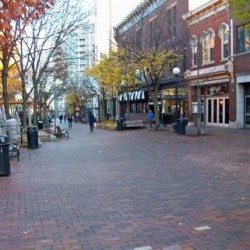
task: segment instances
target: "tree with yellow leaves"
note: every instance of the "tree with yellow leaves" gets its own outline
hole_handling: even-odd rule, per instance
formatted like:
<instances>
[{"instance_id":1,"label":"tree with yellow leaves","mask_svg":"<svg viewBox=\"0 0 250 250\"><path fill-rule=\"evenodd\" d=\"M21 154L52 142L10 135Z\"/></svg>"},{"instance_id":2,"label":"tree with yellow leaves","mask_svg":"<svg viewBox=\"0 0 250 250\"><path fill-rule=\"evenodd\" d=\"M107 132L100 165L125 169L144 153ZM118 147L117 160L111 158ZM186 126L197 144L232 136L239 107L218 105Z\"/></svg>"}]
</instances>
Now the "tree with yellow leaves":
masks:
<instances>
[{"instance_id":1,"label":"tree with yellow leaves","mask_svg":"<svg viewBox=\"0 0 250 250\"><path fill-rule=\"evenodd\" d=\"M250 0L229 0L229 1L233 16L240 21L245 24L247 24L248 28L250 28Z\"/></svg>"},{"instance_id":2,"label":"tree with yellow leaves","mask_svg":"<svg viewBox=\"0 0 250 250\"><path fill-rule=\"evenodd\" d=\"M122 82L126 82L128 90L132 90L138 88L143 88L149 91L153 101L156 125L156 130L158 130L160 125L159 121L158 98L159 87L162 79L165 75L166 71L172 69L174 64L175 66L179 57L176 52L156 47L139 51L131 46L127 45L119 48L117 52L113 52L108 56L107 56L94 67L86 70L86 73L95 77L97 81L102 83L105 90L110 93L115 90L118 91L122 89ZM140 73L138 77L138 72Z\"/></svg>"},{"instance_id":3,"label":"tree with yellow leaves","mask_svg":"<svg viewBox=\"0 0 250 250\"><path fill-rule=\"evenodd\" d=\"M164 49L156 46L151 48L140 51L136 50L132 47L127 46L125 50L126 52L126 60L128 64L133 65L134 69L142 73L143 77L141 79L141 87L148 91L153 101L154 106L155 122L155 129L159 131L160 123L159 119L158 100L158 93L160 85L162 80L166 75L166 71L170 71L180 58L177 53L171 50Z\"/></svg>"},{"instance_id":4,"label":"tree with yellow leaves","mask_svg":"<svg viewBox=\"0 0 250 250\"><path fill-rule=\"evenodd\" d=\"M106 55L98 64L91 68L86 69L84 73L94 78L99 84L99 91L102 97L102 101L101 105L103 111L103 103L107 95L112 97L113 101L113 109L112 113L115 114L115 105L114 94L121 91L122 87L121 83L126 82L128 90L133 90L136 86L136 67L131 60L126 60L126 50L121 49L117 51L112 51L108 56Z\"/></svg>"}]
</instances>

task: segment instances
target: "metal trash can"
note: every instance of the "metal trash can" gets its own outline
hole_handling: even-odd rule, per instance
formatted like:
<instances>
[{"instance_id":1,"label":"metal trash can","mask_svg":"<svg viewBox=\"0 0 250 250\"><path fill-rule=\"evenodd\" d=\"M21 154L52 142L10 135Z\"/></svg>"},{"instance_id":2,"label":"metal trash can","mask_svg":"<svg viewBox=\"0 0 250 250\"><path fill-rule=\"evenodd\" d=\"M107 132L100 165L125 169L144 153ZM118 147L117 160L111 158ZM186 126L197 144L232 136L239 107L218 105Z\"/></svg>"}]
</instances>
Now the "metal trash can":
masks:
<instances>
[{"instance_id":1,"label":"metal trash can","mask_svg":"<svg viewBox=\"0 0 250 250\"><path fill-rule=\"evenodd\" d=\"M6 135L2 134L1 136L0 134L0 176L10 176L11 172L10 167L9 150L9 137Z\"/></svg>"},{"instance_id":2,"label":"metal trash can","mask_svg":"<svg viewBox=\"0 0 250 250\"><path fill-rule=\"evenodd\" d=\"M173 132L177 133L178 129L177 130L178 126L177 120L176 122L172 124L172 126Z\"/></svg>"},{"instance_id":3,"label":"metal trash can","mask_svg":"<svg viewBox=\"0 0 250 250\"><path fill-rule=\"evenodd\" d=\"M123 118L117 120L117 126L116 130L119 131L125 130L124 129L124 120L126 119L121 119Z\"/></svg>"},{"instance_id":4,"label":"metal trash can","mask_svg":"<svg viewBox=\"0 0 250 250\"><path fill-rule=\"evenodd\" d=\"M177 125L178 128L177 129L178 134L182 134L185 135L186 133L186 126L188 123L188 119L186 118L180 118L182 119L178 119L177 122L178 122Z\"/></svg>"},{"instance_id":5,"label":"metal trash can","mask_svg":"<svg viewBox=\"0 0 250 250\"><path fill-rule=\"evenodd\" d=\"M34 149L38 148L38 130L36 126L31 126L27 128L27 134L28 148L30 149Z\"/></svg>"},{"instance_id":6,"label":"metal trash can","mask_svg":"<svg viewBox=\"0 0 250 250\"><path fill-rule=\"evenodd\" d=\"M38 129L43 129L43 121L39 121L37 122L38 124Z\"/></svg>"}]
</instances>

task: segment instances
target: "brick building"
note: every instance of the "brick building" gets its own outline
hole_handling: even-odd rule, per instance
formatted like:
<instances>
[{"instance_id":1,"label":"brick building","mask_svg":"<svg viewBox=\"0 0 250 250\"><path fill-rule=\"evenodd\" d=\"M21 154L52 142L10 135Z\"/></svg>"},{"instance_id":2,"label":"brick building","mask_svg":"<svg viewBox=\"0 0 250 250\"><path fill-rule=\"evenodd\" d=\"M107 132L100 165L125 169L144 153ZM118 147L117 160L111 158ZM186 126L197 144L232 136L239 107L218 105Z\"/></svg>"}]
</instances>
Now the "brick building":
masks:
<instances>
[{"instance_id":1,"label":"brick building","mask_svg":"<svg viewBox=\"0 0 250 250\"><path fill-rule=\"evenodd\" d=\"M159 107L162 111L170 114L174 114L174 107L177 100L179 110L183 113L187 112L188 119L195 124L199 121L206 125L240 128L250 128L250 63L250 33L249 28L233 20L230 15L228 0L203 0L199 1L191 0L145 0L118 25L115 29L115 37L118 44L120 45L133 42L143 48L150 46L154 46L154 37L161 32L161 43L166 49L177 48L182 55L184 59L177 64L181 71L178 80L178 101L176 98L176 81L171 72L166 72L166 76L162 80L159 90L160 96L160 103ZM144 98L144 106L150 106L150 99ZM139 22L143 20L143 27Z\"/></svg>"},{"instance_id":2,"label":"brick building","mask_svg":"<svg viewBox=\"0 0 250 250\"><path fill-rule=\"evenodd\" d=\"M187 54L186 53L186 45L187 38L186 25L182 17L188 10L188 0L152 0L147 0L143 2L118 25L115 28L115 38L118 45L123 46L125 43L135 47L139 50L156 46L161 46L166 49L172 49L177 50L183 55L183 59L178 64L178 66L181 70L178 83L178 105L182 113L187 112L187 88L183 78L186 67ZM159 111L167 113L172 116L175 112L175 105L176 101L175 92L175 84L176 80L171 71L170 71L161 79L161 83L159 91ZM147 92L145 95L136 95L131 92L129 96L134 97L130 99L130 112L135 113L143 113L147 108L151 108L153 104L150 97ZM121 103L123 99L121 95L118 99ZM144 97L144 99L137 99L137 97Z\"/></svg>"},{"instance_id":3,"label":"brick building","mask_svg":"<svg viewBox=\"0 0 250 250\"><path fill-rule=\"evenodd\" d=\"M229 112L235 109L234 86L230 83L233 83L230 73L232 66L230 59L230 39L228 1L226 0L212 0L186 13L183 17L187 23L190 40L190 45L189 49L191 55L189 63L189 67L186 73L186 78L189 88L189 95L188 99L189 105L188 115L189 119L195 123L200 114L201 122L208 125L225 126L229 126L230 123L235 124L235 117L234 112Z\"/></svg>"},{"instance_id":4,"label":"brick building","mask_svg":"<svg viewBox=\"0 0 250 250\"><path fill-rule=\"evenodd\" d=\"M235 90L234 90L236 94L235 99L236 105L236 109L234 110L236 119L236 126L240 128L242 127L246 128L250 128L250 29L245 26L247 25L234 21L233 23L231 20L231 25L233 28L232 33L234 34L233 38L233 54L234 76Z\"/></svg>"}]
</instances>

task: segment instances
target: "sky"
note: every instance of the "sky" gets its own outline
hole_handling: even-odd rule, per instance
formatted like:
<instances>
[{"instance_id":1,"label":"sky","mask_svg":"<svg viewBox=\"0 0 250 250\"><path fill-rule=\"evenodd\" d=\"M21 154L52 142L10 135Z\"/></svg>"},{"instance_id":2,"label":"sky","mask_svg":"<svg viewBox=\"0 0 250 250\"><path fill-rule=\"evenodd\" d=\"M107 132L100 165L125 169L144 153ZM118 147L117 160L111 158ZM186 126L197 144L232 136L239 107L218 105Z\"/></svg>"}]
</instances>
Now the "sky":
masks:
<instances>
[{"instance_id":1,"label":"sky","mask_svg":"<svg viewBox=\"0 0 250 250\"><path fill-rule=\"evenodd\" d=\"M96 0L98 9L97 24L97 28L96 32L97 36L97 42L99 50L99 52L106 53L108 53L109 47L109 35L110 27L112 27L116 26L125 19L125 17L133 11L140 3L144 2L144 0ZM192 10L212 0L186 0L189 1L190 10ZM112 10L112 22L110 26L110 15L109 17L110 9L110 4L111 2Z\"/></svg>"},{"instance_id":2,"label":"sky","mask_svg":"<svg viewBox=\"0 0 250 250\"><path fill-rule=\"evenodd\" d=\"M112 1L113 7L113 24L116 25L122 21L136 6L142 2L142 0L114 0Z\"/></svg>"},{"instance_id":3,"label":"sky","mask_svg":"<svg viewBox=\"0 0 250 250\"><path fill-rule=\"evenodd\" d=\"M113 27L120 23L136 6L142 2L144 1L142 0L96 0L97 2L97 40L99 51L102 52L107 53L109 48L109 34L110 26ZM112 9L112 15L111 26L110 23L110 17L109 15L110 11L110 7L109 3L111 3Z\"/></svg>"}]
</instances>

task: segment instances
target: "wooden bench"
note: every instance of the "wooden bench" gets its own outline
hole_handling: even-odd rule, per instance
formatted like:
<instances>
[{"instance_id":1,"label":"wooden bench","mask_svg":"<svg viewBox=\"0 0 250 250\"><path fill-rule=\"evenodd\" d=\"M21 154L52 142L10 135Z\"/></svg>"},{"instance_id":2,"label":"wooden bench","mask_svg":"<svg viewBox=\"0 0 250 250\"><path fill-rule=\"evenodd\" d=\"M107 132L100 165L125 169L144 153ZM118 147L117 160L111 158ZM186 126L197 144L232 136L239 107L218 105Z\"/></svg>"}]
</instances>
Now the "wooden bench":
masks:
<instances>
[{"instance_id":1,"label":"wooden bench","mask_svg":"<svg viewBox=\"0 0 250 250\"><path fill-rule=\"evenodd\" d=\"M124 123L126 128L133 127L145 127L145 124L143 120L126 120Z\"/></svg>"},{"instance_id":2,"label":"wooden bench","mask_svg":"<svg viewBox=\"0 0 250 250\"><path fill-rule=\"evenodd\" d=\"M69 131L65 129L61 129L61 127L60 126L56 126L56 135L58 138L67 137L69 140Z\"/></svg>"}]
</instances>

